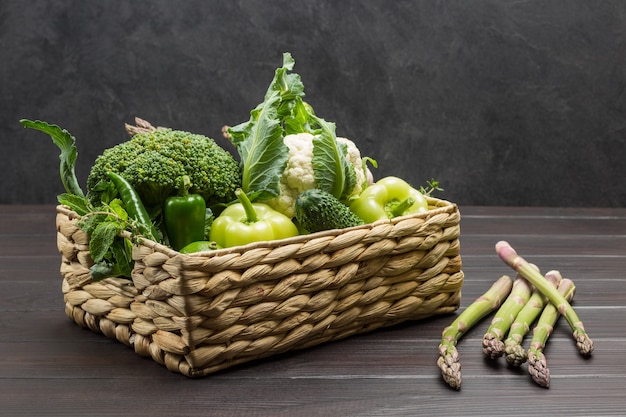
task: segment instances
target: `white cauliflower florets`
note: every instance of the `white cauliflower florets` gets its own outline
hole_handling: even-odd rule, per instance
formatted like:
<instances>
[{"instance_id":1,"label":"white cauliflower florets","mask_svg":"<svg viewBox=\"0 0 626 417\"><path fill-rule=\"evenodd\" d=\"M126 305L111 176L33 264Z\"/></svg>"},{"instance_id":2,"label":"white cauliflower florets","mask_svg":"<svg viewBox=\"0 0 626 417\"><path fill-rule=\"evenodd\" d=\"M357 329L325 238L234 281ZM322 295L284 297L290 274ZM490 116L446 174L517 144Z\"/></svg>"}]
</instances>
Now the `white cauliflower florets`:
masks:
<instances>
[{"instance_id":1,"label":"white cauliflower florets","mask_svg":"<svg viewBox=\"0 0 626 417\"><path fill-rule=\"evenodd\" d=\"M295 217L295 202L299 194L306 190L316 188L315 177L312 163L313 153L313 135L309 133L299 133L285 136L283 141L289 150L289 158L280 182L280 195L265 202L273 208L289 217ZM347 159L355 168L356 184L350 196L359 195L367 181L360 152L355 143L346 138L338 137L336 141L347 144Z\"/></svg>"},{"instance_id":2,"label":"white cauliflower florets","mask_svg":"<svg viewBox=\"0 0 626 417\"><path fill-rule=\"evenodd\" d=\"M363 161L359 150L354 142L346 138L338 137L336 141L344 143L347 145L347 152L346 157L355 168L356 180L356 184L350 195L352 197L360 194L365 187L365 184L368 180L364 171L363 166Z\"/></svg>"}]
</instances>

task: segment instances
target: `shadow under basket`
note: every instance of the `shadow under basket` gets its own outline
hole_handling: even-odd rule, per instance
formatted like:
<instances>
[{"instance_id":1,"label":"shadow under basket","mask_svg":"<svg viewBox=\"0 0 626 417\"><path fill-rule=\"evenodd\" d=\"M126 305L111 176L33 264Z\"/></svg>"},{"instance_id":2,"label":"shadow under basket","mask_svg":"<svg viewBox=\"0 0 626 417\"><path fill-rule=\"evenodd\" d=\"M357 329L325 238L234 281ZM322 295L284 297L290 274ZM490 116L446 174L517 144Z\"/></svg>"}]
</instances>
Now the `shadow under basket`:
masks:
<instances>
[{"instance_id":1,"label":"shadow under basket","mask_svg":"<svg viewBox=\"0 0 626 417\"><path fill-rule=\"evenodd\" d=\"M430 208L428 212L346 229L327 231L286 239L193 254L182 254L154 241L139 238L133 250L135 264L131 279L111 278L93 282L88 269L94 264L89 255L89 238L77 225L78 215L64 206L57 206L57 245L62 256L61 271L66 314L77 324L129 345L140 355L150 357L170 370L191 377L201 377L235 365L295 349L301 349L404 322L452 312L459 308L464 275L461 269L460 246L460 214L455 204L429 197Z\"/></svg>"}]
</instances>

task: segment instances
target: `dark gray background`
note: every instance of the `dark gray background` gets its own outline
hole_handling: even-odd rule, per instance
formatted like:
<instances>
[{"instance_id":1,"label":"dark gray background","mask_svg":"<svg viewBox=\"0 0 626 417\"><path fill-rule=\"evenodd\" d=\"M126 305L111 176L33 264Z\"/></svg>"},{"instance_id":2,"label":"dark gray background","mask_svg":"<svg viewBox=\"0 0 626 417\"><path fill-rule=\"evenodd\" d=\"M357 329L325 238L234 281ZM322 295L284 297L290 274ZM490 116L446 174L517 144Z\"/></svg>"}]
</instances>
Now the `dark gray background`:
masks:
<instances>
[{"instance_id":1,"label":"dark gray background","mask_svg":"<svg viewBox=\"0 0 626 417\"><path fill-rule=\"evenodd\" d=\"M20 118L41 119L68 129L79 140L78 177L83 185L94 158L105 148L127 139L123 125L138 116L160 125L204 134L220 141L221 126L245 121L262 96L286 50L293 54L310 102L321 117L336 123L338 134L352 138L364 153L380 162L375 176L399 175L418 186L434 176L446 188L441 197L467 205L626 206L626 46L626 1L565 1L460 0L456 1L312 1L308 0L248 1L40 1L0 0L0 135L2 139L0 203L54 203L62 189L58 174L58 150L46 135L20 127Z\"/></svg>"}]
</instances>

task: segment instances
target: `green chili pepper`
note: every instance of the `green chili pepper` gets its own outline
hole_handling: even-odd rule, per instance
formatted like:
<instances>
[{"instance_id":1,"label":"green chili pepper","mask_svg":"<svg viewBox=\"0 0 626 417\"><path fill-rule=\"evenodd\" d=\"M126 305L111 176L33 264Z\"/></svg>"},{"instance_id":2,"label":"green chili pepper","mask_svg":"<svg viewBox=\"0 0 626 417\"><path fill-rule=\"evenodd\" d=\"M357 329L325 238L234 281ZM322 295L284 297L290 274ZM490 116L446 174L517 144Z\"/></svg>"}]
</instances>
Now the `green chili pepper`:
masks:
<instances>
[{"instance_id":1,"label":"green chili pepper","mask_svg":"<svg viewBox=\"0 0 626 417\"><path fill-rule=\"evenodd\" d=\"M138 222L140 227L144 230L141 231L149 238L154 240L158 239L159 233L152 221L139 196L132 185L124 178L120 175L110 171L107 175L108 175L118 192L127 212L130 217Z\"/></svg>"},{"instance_id":2,"label":"green chili pepper","mask_svg":"<svg viewBox=\"0 0 626 417\"><path fill-rule=\"evenodd\" d=\"M180 180L179 195L170 197L165 200L163 210L164 223L170 246L175 250L179 250L192 242L204 240L204 232L206 208L206 204L204 198L197 194L189 194L188 190L191 185L191 181L189 176L182 176Z\"/></svg>"},{"instance_id":3,"label":"green chili pepper","mask_svg":"<svg viewBox=\"0 0 626 417\"><path fill-rule=\"evenodd\" d=\"M369 186L350 205L350 209L367 223L371 223L379 220L428 211L428 203L424 196L417 190L412 187L405 181L396 177L386 177Z\"/></svg>"},{"instance_id":4,"label":"green chili pepper","mask_svg":"<svg viewBox=\"0 0 626 417\"><path fill-rule=\"evenodd\" d=\"M267 241L296 236L299 234L296 226L290 218L274 210L266 204L252 203L242 190L238 188L236 192L239 202L228 206L213 222L210 233L210 240L215 242L221 247L231 247L259 241Z\"/></svg>"}]
</instances>

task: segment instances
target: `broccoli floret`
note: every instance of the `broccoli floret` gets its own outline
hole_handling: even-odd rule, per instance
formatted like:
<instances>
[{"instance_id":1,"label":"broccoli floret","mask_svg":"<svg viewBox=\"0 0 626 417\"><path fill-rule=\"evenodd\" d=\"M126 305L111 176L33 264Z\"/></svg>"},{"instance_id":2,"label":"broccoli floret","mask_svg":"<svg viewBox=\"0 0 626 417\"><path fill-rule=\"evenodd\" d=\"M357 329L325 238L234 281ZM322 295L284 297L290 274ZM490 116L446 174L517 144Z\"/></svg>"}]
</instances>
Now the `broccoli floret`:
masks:
<instances>
[{"instance_id":1,"label":"broccoli floret","mask_svg":"<svg viewBox=\"0 0 626 417\"><path fill-rule=\"evenodd\" d=\"M106 150L96 159L87 179L87 189L89 200L98 205L103 199L107 188L102 185L108 182L107 172L117 172L129 181L136 190L146 207L159 207L168 196L177 195L180 178L184 175L189 175L192 184L188 192L202 195L209 206L234 200L236 189L241 186L241 175L239 166L231 154L217 144L214 140L204 136L183 131L162 128L136 134L129 140Z\"/></svg>"}]
</instances>

